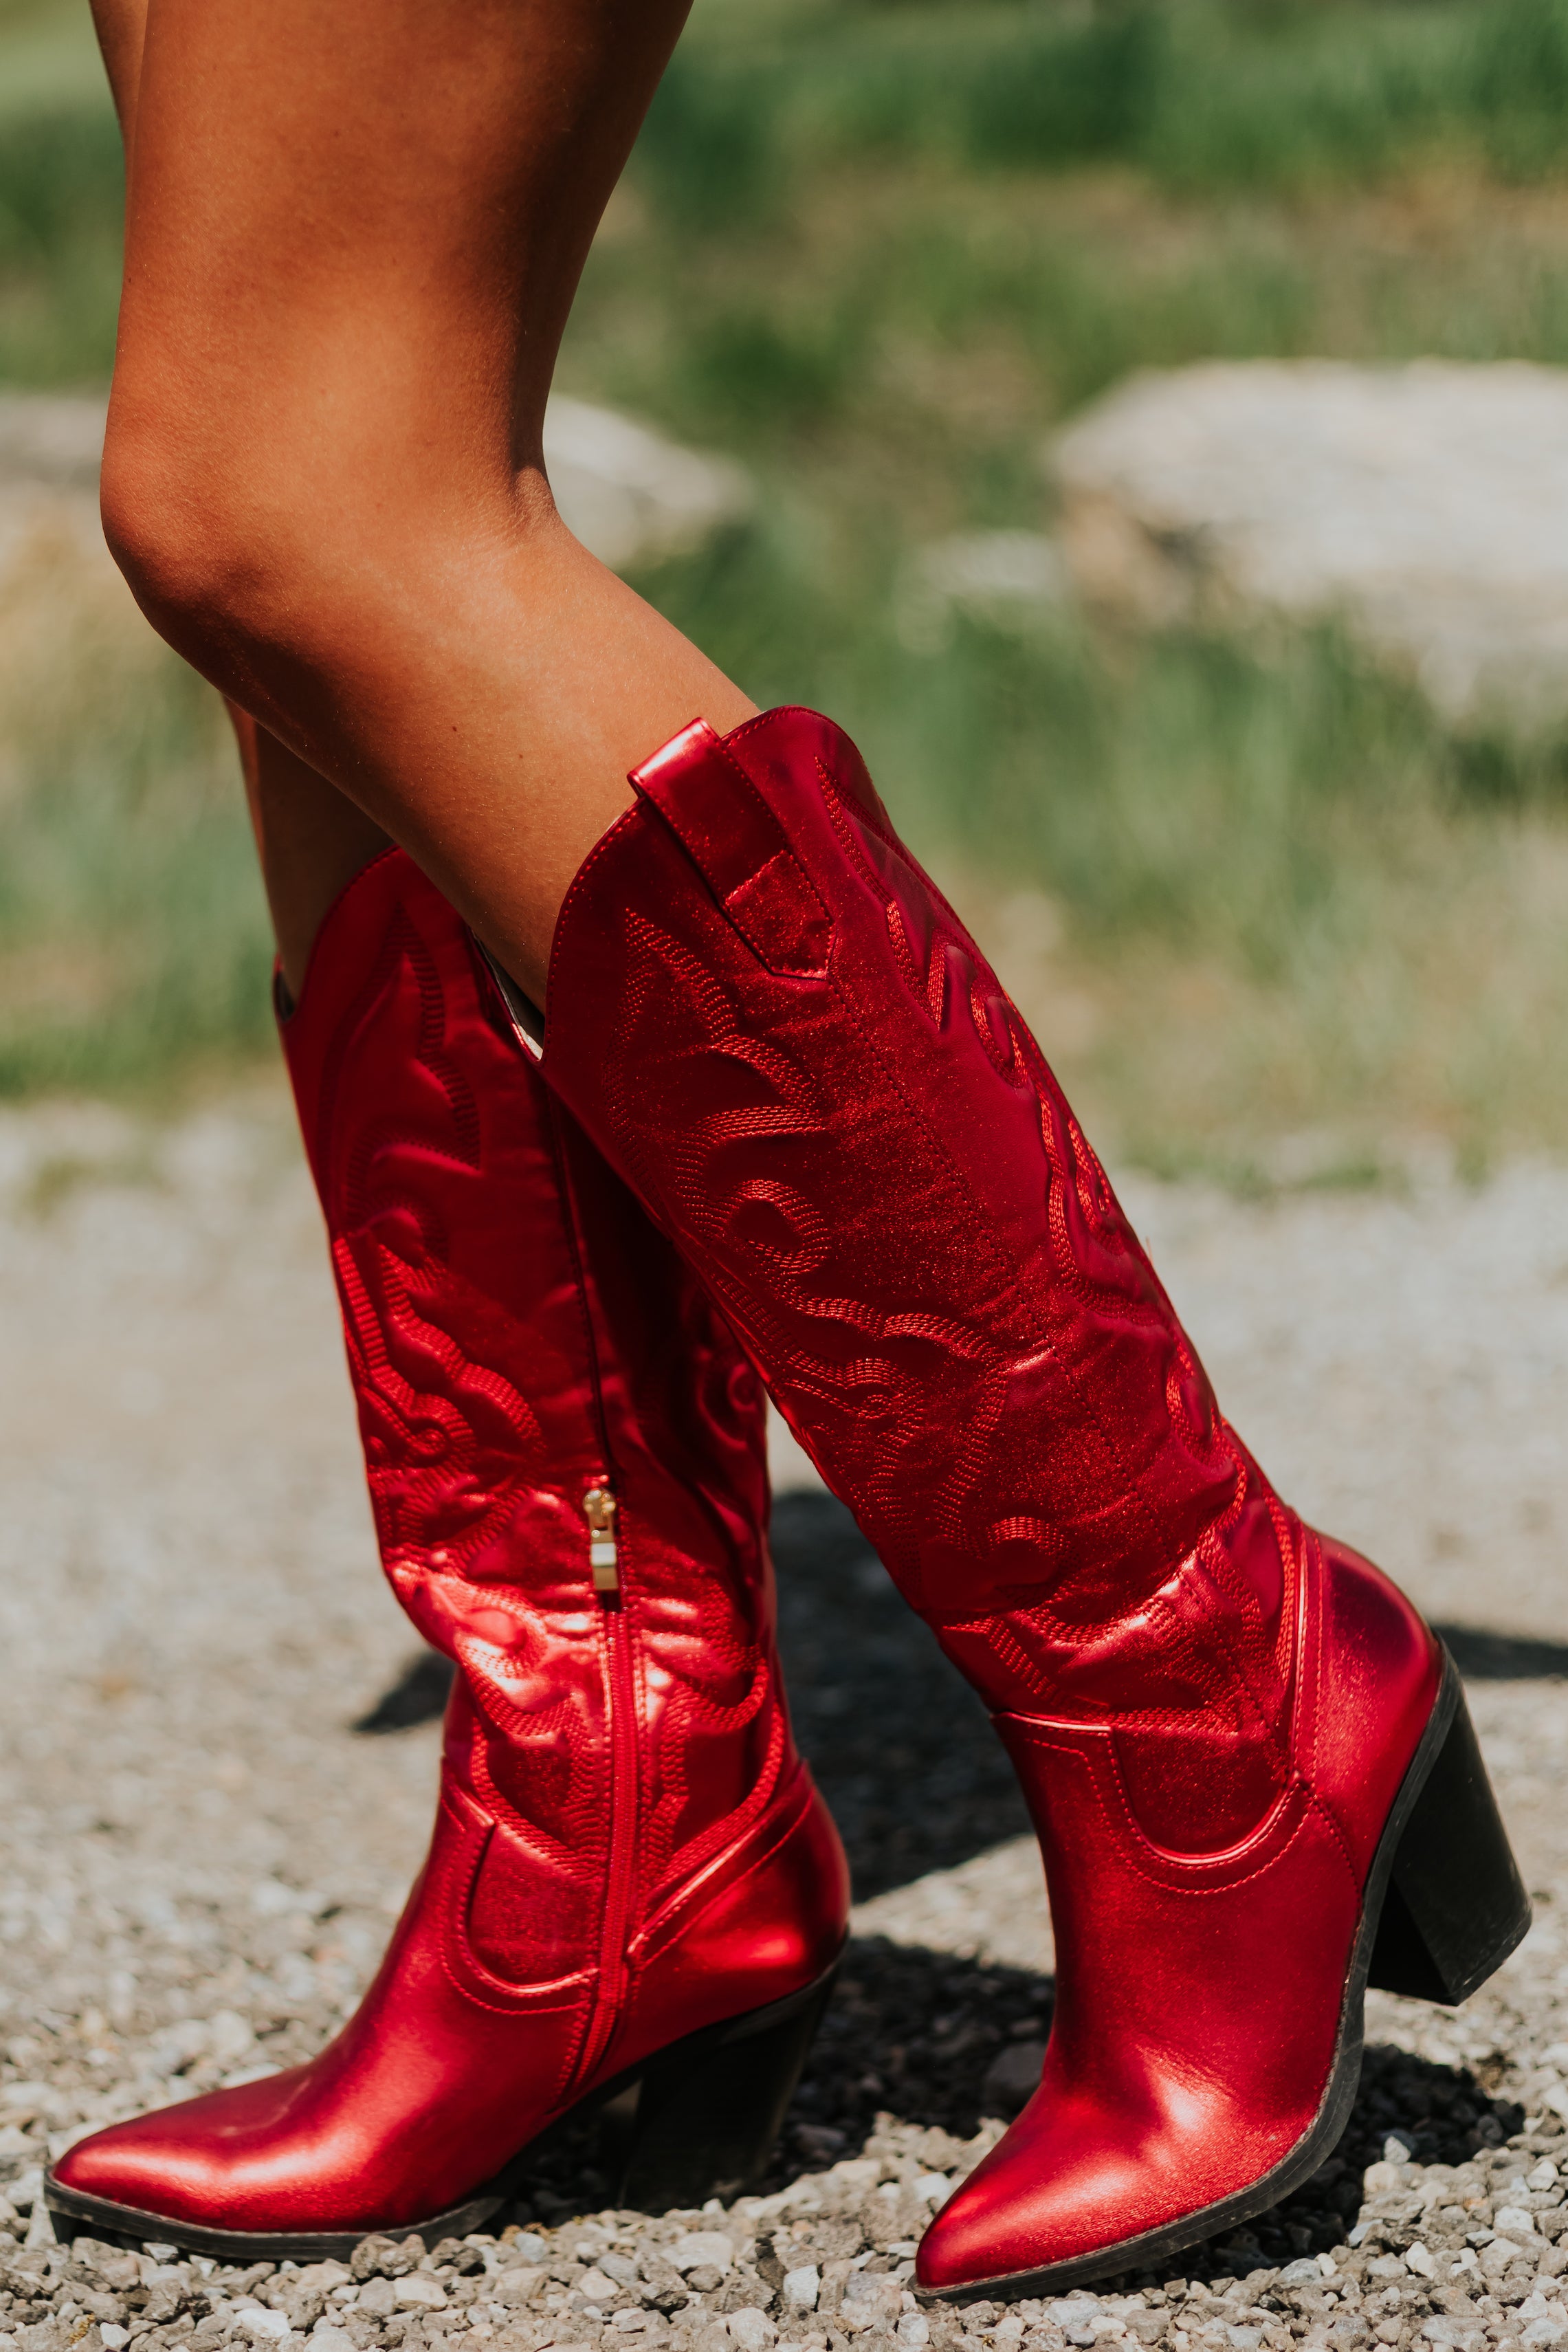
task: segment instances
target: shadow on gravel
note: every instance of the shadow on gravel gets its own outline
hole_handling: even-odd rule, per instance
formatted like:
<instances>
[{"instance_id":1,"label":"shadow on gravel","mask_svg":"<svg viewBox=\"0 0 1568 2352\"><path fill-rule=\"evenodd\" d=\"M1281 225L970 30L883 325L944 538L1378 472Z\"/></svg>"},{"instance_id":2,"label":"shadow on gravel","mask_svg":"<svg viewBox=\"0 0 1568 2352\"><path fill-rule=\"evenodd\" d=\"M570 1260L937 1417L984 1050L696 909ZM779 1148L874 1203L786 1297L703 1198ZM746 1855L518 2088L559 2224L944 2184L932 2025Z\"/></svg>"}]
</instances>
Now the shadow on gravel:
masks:
<instances>
[{"instance_id":1,"label":"shadow on gravel","mask_svg":"<svg viewBox=\"0 0 1568 2352\"><path fill-rule=\"evenodd\" d=\"M949 1868L1030 1828L1027 1810L1007 1756L978 1698L944 1657L931 1633L905 1604L845 1507L825 1493L781 1496L775 1507L771 1533L779 1595L779 1639L798 1739L844 1838L857 1897L862 1900L940 1868Z\"/></svg>"},{"instance_id":2,"label":"shadow on gravel","mask_svg":"<svg viewBox=\"0 0 1568 2352\"><path fill-rule=\"evenodd\" d=\"M1461 1675L1469 1681L1543 1680L1568 1677L1568 1644L1533 1638L1505 1634L1469 1627L1443 1623L1433 1628L1445 1643Z\"/></svg>"},{"instance_id":3,"label":"shadow on gravel","mask_svg":"<svg viewBox=\"0 0 1568 2352\"><path fill-rule=\"evenodd\" d=\"M881 2118L968 2140L987 2116L1011 2116L1023 2095L997 2098L993 2071L1009 2050L1032 2044L1035 2063L1051 2016L1051 1982L1027 1971L981 1964L875 1938L851 1942L834 1999L789 2115L767 2189L858 2153ZM1246 2228L1172 2261L1162 2276L1239 2277L1343 2243L1359 2213L1364 2169L1396 2138L1419 2161L1456 2163L1521 2131L1521 2108L1491 2097L1472 2072L1433 2064L1391 2047L1376 2044L1366 2052L1359 2096L1340 2147L1307 2185ZM591 2125L542 2159L517 2215L550 2222L605 2206L614 2189L598 2165L595 2129ZM946 2166L957 2159L957 2147L927 2145L925 2160Z\"/></svg>"},{"instance_id":4,"label":"shadow on gravel","mask_svg":"<svg viewBox=\"0 0 1568 2352\"><path fill-rule=\"evenodd\" d=\"M357 1734L379 1735L403 1730L442 1717L455 1671L451 1661L437 1651L426 1650L413 1656L397 1681L350 1727Z\"/></svg>"}]
</instances>

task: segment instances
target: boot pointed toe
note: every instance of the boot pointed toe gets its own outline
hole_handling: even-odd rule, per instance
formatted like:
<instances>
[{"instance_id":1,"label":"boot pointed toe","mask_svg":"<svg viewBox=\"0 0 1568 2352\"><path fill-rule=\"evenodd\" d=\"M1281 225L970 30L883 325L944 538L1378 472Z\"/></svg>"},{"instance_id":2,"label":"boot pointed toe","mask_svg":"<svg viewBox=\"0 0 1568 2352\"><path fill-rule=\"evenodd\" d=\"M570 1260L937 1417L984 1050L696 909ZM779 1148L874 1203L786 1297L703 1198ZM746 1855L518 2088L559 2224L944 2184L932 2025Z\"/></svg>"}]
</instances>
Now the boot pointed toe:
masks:
<instances>
[{"instance_id":1,"label":"boot pointed toe","mask_svg":"<svg viewBox=\"0 0 1568 2352\"><path fill-rule=\"evenodd\" d=\"M144 2126L152 2119L144 2117L106 2127L73 2144L49 2167L49 2181L78 2194L140 2210L157 2210L159 2197L174 2176L169 2160L172 2152L160 2135L150 2137Z\"/></svg>"},{"instance_id":2,"label":"boot pointed toe","mask_svg":"<svg viewBox=\"0 0 1568 2352\"><path fill-rule=\"evenodd\" d=\"M245 2226L236 2216L245 2202L235 2179L231 2150L243 2113L241 2090L208 2094L111 2126L73 2144L49 2169L49 2185L134 2213L157 2214L172 2221L233 2227Z\"/></svg>"},{"instance_id":3,"label":"boot pointed toe","mask_svg":"<svg viewBox=\"0 0 1568 2352\"><path fill-rule=\"evenodd\" d=\"M980 2293L1007 2295L1060 2291L1140 2261L1145 2247L1152 2256L1197 2211L1224 2205L1287 2158L1295 2132L1279 2116L1251 2127L1229 2108L1218 2084L1159 2084L1160 2097L1130 2095L1114 2105L1074 2096L1067 2084L1044 2084L1006 2134L935 2216L917 2251L916 2277L923 2289L961 2300Z\"/></svg>"}]
</instances>

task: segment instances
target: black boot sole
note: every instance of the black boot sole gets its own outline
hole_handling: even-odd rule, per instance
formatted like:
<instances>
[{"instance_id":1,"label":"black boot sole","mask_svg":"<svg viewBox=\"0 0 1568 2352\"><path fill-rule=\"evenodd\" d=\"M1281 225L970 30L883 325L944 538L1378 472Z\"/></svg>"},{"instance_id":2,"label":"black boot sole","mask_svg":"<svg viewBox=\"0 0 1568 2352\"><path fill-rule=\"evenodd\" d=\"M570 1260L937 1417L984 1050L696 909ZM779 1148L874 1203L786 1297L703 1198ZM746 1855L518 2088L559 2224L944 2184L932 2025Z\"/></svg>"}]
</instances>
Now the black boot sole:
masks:
<instances>
[{"instance_id":1,"label":"black boot sole","mask_svg":"<svg viewBox=\"0 0 1568 2352\"><path fill-rule=\"evenodd\" d=\"M733 2198L753 2186L765 2171L804 2063L831 1993L837 1960L819 1979L774 2003L694 2032L612 2077L555 2120L462 2202L423 2219L371 2221L339 2231L227 2231L123 2205L80 2191L46 2176L44 2194L57 2239L68 2242L79 2235L137 2248L156 2242L229 2263L347 2260L365 2236L420 2237L426 2248L480 2231L518 2192L534 2161L570 2128L597 2115L615 2203L628 2210L656 2211L699 2206L711 2197Z\"/></svg>"},{"instance_id":2,"label":"black boot sole","mask_svg":"<svg viewBox=\"0 0 1568 2352\"><path fill-rule=\"evenodd\" d=\"M1279 2165L1240 2191L1160 2228L1062 2263L927 2292L932 2299L953 2304L1035 2297L1159 2264L1195 2244L1229 2231L1273 2206L1318 2170L1344 2132L1360 2084L1366 1986L1455 2006L1487 1981L1521 1941L1531 1925L1531 1908L1480 1755L1458 1672L1445 1650L1439 1696L1382 1833L1364 1891L1362 1917L1343 1996L1333 2063L1320 2109L1307 2132Z\"/></svg>"}]
</instances>

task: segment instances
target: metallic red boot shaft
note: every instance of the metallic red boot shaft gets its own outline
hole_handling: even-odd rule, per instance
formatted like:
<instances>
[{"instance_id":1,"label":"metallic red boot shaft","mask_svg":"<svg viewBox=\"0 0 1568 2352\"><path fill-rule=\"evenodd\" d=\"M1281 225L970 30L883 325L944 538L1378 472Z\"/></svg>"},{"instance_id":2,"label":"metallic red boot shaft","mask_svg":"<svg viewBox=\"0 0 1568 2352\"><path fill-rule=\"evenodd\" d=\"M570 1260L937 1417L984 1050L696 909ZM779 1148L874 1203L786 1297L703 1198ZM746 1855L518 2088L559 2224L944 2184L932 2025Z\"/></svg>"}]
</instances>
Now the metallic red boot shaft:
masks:
<instances>
[{"instance_id":1,"label":"metallic red boot shaft","mask_svg":"<svg viewBox=\"0 0 1568 2352\"><path fill-rule=\"evenodd\" d=\"M110 2128L67 2152L53 2182L80 2221L83 2199L170 2219L173 2231L319 2241L382 2226L474 2225L494 2179L553 2119L653 2053L803 1992L831 1965L845 1927L846 1882L839 1843L793 1748L774 1647L762 1401L755 1374L688 1271L520 1055L490 979L460 921L405 857L392 851L358 877L327 919L284 1042L332 1249L379 1538L388 1576L421 1633L456 1661L432 1852L375 1981L350 2025L309 2064Z\"/></svg>"},{"instance_id":2,"label":"metallic red boot shaft","mask_svg":"<svg viewBox=\"0 0 1568 2352\"><path fill-rule=\"evenodd\" d=\"M719 740L699 721L633 775L639 799L586 861L561 911L552 968L544 1072L711 1287L806 1446L998 1719L1031 1801L1048 1863L1061 1978L1044 2082L1022 2118L935 2221L920 2254L926 2286L1042 2285L1150 2258L1259 2210L1333 2144L1358 2063L1360 1996L1396 1856L1426 1842L1388 1900L1444 1990L1465 1986L1522 1930L1511 1864L1480 1783L1459 1805L1494 1864L1497 1917L1444 1945L1432 1839L1414 1809L1458 1718L1436 1643L1404 1599L1370 1566L1322 1543L1281 1504L1218 1411L1204 1372L1039 1050L965 929L896 840L852 745L815 714L780 710Z\"/></svg>"}]
</instances>

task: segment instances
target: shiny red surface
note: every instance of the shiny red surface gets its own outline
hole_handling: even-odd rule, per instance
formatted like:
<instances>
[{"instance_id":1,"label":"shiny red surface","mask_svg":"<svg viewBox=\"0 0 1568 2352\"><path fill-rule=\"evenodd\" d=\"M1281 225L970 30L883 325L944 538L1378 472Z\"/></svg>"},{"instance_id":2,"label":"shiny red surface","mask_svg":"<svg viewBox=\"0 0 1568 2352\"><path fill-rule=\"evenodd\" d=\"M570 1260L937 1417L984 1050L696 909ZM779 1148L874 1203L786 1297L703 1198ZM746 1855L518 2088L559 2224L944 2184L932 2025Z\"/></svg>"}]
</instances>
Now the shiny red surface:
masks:
<instances>
[{"instance_id":1,"label":"shiny red surface","mask_svg":"<svg viewBox=\"0 0 1568 2352\"><path fill-rule=\"evenodd\" d=\"M637 772L638 800L580 869L557 927L544 1071L718 1298L806 1447L996 1717L1030 1800L1046 1858L1059 1958L1058 2004L1041 2087L1009 2134L936 2218L920 2252L921 2282L948 2287L1071 2260L1160 2229L1258 2180L1303 2137L1324 2096L1368 1864L1439 1685L1436 1645L1414 1612L1375 1570L1315 1538L1280 1501L1218 1412L1204 1371L1040 1051L966 930L894 836L852 743L823 718L783 709L719 739L699 721Z\"/></svg>"},{"instance_id":2,"label":"shiny red surface","mask_svg":"<svg viewBox=\"0 0 1568 2352\"><path fill-rule=\"evenodd\" d=\"M319 2230L412 2222L459 2201L580 2095L650 2050L798 1989L830 1964L844 1931L848 1886L839 1841L793 1749L774 1648L761 1392L750 1367L677 1255L548 1091L516 1042L462 924L404 856L392 851L359 877L329 918L284 1042L333 1251L378 1532L388 1577L422 1634L457 1661L433 1846L375 1981L344 2031L310 2063L120 2125L76 2144L55 2168L65 2184L142 2209L235 2231ZM619 1605L594 1592L582 1496L606 1484L618 1497Z\"/></svg>"}]
</instances>

